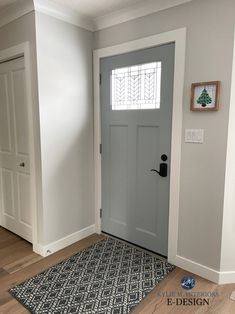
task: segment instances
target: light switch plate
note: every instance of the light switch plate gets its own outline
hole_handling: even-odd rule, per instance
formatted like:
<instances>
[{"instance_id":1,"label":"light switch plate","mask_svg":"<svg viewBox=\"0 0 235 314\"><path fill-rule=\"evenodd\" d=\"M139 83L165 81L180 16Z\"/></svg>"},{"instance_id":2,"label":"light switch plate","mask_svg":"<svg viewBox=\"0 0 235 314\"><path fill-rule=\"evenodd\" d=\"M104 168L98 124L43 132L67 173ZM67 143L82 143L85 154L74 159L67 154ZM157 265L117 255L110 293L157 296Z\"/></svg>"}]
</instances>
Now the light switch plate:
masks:
<instances>
[{"instance_id":1,"label":"light switch plate","mask_svg":"<svg viewBox=\"0 0 235 314\"><path fill-rule=\"evenodd\" d=\"M202 144L204 141L204 130L202 129L185 129L185 142L188 143L198 143Z\"/></svg>"}]
</instances>

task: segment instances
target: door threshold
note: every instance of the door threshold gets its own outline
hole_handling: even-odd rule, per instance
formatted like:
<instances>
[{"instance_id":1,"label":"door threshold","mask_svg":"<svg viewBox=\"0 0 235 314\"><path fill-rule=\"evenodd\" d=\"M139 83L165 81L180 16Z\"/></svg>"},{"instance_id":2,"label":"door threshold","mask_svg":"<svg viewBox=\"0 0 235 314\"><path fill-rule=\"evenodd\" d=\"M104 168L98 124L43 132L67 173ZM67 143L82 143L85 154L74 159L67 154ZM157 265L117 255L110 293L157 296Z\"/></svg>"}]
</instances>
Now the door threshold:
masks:
<instances>
[{"instance_id":1,"label":"door threshold","mask_svg":"<svg viewBox=\"0 0 235 314\"><path fill-rule=\"evenodd\" d=\"M123 239L113 235L104 231L101 231L101 234L106 235L112 238L117 239L123 242L130 244L130 245L141 249L157 257L162 260L167 260L168 257L153 251L145 248L129 241Z\"/></svg>"}]
</instances>

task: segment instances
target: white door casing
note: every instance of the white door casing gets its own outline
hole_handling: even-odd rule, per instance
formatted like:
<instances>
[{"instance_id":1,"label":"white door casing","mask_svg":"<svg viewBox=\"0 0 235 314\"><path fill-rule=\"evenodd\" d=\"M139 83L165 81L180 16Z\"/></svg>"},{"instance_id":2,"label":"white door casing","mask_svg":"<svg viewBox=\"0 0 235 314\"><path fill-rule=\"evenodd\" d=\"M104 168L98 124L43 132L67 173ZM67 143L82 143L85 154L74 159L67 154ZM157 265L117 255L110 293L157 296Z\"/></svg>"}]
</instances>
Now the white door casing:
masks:
<instances>
[{"instance_id":1,"label":"white door casing","mask_svg":"<svg viewBox=\"0 0 235 314\"><path fill-rule=\"evenodd\" d=\"M32 230L31 241L33 244L33 250L39 254L40 246L38 245L37 224L37 204L36 181L35 158L34 118L34 106L32 90L32 78L31 55L30 42L26 42L1 51L0 52L0 62L2 63L10 60L15 58L22 57L24 62L23 66L24 70L25 95L25 111L27 111L28 121L28 145L28 154L31 158L22 155L21 157L25 158L25 163L25 167L20 167L21 181L25 181L28 172L30 174L29 181L27 182L30 193L30 200L31 218ZM21 199L22 205L26 200L25 198ZM2 218L0 215L0 226L2 223ZM23 160L20 163L24 162ZM23 193L23 190L20 192ZM28 162L26 165L26 161Z\"/></svg>"},{"instance_id":2,"label":"white door casing","mask_svg":"<svg viewBox=\"0 0 235 314\"><path fill-rule=\"evenodd\" d=\"M178 226L179 210L180 180L181 145L182 139L183 94L184 84L185 60L186 36L186 29L184 28L179 29L156 35L136 40L110 47L103 48L95 50L93 55L94 65L94 152L95 174L95 210L96 232L100 234L101 230L100 210L101 206L101 158L100 154L101 132L100 88L99 84L100 76L100 59L106 57L152 47L172 42L175 42L175 58L174 81L173 103L172 120L172 134L171 157L170 197L169 202L169 223L168 246L168 261L174 264L177 260Z\"/></svg>"}]
</instances>

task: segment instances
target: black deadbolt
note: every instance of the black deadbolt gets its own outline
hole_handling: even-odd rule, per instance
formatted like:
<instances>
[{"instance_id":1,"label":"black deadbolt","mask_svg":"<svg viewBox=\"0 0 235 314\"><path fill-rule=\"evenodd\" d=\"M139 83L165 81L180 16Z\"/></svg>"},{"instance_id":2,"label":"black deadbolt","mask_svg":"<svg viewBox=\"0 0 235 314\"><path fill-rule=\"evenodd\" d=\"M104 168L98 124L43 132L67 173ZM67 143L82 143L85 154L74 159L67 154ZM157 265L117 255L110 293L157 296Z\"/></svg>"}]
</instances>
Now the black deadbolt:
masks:
<instances>
[{"instance_id":1,"label":"black deadbolt","mask_svg":"<svg viewBox=\"0 0 235 314\"><path fill-rule=\"evenodd\" d=\"M163 154L161 157L161 160L165 162L165 160L166 162L168 158L167 155Z\"/></svg>"}]
</instances>

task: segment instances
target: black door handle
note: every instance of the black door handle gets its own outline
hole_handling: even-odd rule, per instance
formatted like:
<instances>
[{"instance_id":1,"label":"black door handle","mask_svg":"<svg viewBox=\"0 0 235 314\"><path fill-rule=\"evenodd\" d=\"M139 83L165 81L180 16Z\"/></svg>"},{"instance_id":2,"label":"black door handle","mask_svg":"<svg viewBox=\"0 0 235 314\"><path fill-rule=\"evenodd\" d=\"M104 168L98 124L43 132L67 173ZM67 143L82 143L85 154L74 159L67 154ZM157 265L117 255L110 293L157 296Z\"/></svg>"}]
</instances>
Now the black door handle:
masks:
<instances>
[{"instance_id":1,"label":"black door handle","mask_svg":"<svg viewBox=\"0 0 235 314\"><path fill-rule=\"evenodd\" d=\"M157 173L162 177L167 177L168 167L167 163L160 163L160 167L159 171L155 169L154 169L149 170L152 172L156 172Z\"/></svg>"}]
</instances>

